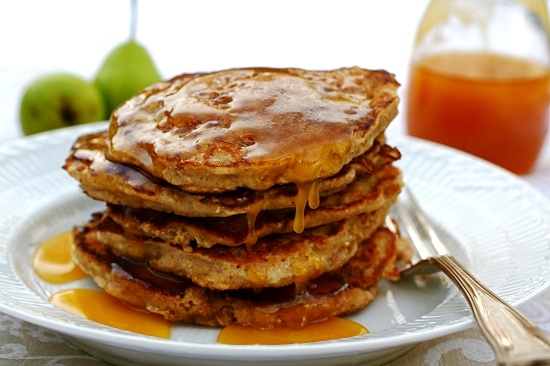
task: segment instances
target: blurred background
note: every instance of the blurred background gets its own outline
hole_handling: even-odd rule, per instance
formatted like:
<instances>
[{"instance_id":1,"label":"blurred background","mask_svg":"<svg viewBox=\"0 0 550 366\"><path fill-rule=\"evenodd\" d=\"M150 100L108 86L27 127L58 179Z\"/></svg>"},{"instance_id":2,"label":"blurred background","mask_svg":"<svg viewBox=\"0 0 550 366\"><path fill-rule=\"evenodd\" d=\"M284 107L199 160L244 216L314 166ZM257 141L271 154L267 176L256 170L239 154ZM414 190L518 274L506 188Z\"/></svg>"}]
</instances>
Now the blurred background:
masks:
<instances>
[{"instance_id":1,"label":"blurred background","mask_svg":"<svg viewBox=\"0 0 550 366\"><path fill-rule=\"evenodd\" d=\"M187 1L167 0L138 0L137 40L145 46L150 53L163 78L168 78L184 72L210 71L224 68L254 66L283 67L296 67L312 69L329 69L354 65L374 69L384 69L394 73L402 85L400 95L404 95L414 34L429 0L349 0L327 1L286 0L272 1L234 0ZM38 76L52 72L71 72L89 80L93 79L106 55L115 47L129 38L130 18L130 0L98 0L92 1L48 0L20 0L0 3L0 143L22 136L18 121L19 102L25 87ZM403 129L402 113L392 124L392 129Z\"/></svg>"}]
</instances>

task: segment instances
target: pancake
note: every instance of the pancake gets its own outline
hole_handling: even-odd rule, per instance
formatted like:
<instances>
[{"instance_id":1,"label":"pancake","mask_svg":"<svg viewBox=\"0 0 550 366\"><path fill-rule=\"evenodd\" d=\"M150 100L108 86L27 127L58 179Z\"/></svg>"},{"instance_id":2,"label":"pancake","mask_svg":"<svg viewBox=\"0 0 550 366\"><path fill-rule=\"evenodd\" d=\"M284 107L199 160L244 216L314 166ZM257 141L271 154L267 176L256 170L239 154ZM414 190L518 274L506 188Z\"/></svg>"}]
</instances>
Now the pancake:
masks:
<instances>
[{"instance_id":1,"label":"pancake","mask_svg":"<svg viewBox=\"0 0 550 366\"><path fill-rule=\"evenodd\" d=\"M164 241L183 246L193 245L208 248L218 244L232 246L244 244L253 245L257 239L271 234L292 232L294 223L294 209L272 210L261 210L257 216L253 230L249 226L249 217L244 214L227 217L215 217L206 219L194 217L188 217L147 209L138 209L125 206L108 204L108 214L110 218L123 227L127 234L135 236L145 236L158 238ZM390 164L379 169L371 175L360 175L345 190L323 198L316 209L306 208L304 216L304 225L306 229L342 220L366 212L370 212L378 209L390 202L394 202L403 185L400 170Z\"/></svg>"},{"instance_id":2,"label":"pancake","mask_svg":"<svg viewBox=\"0 0 550 366\"><path fill-rule=\"evenodd\" d=\"M260 192L243 189L221 194L191 194L126 165L109 161L105 156L106 148L105 133L96 133L79 137L72 149L63 167L71 176L79 181L84 192L92 198L114 204L174 213L182 216L199 217L224 217L267 209L295 208L298 189L292 184L274 186L267 190ZM372 173L377 169L398 159L400 155L397 150L383 143L384 137L380 136L378 142L366 153L360 156L335 175L321 180L318 185L319 195L323 197L345 189L356 177L358 173Z\"/></svg>"},{"instance_id":3,"label":"pancake","mask_svg":"<svg viewBox=\"0 0 550 366\"><path fill-rule=\"evenodd\" d=\"M83 230L83 235L101 243L118 257L147 262L153 269L187 278L202 287L218 290L241 289L245 288L258 289L269 287L280 287L295 283L304 283L325 273L339 268L354 255L359 244L370 236L377 228L383 224L393 202L389 202L383 207L370 213L365 213L337 222L316 227L305 231L301 234L272 235L259 239L255 245L248 247L244 245L232 247L218 245L210 248L181 247L172 243L144 236L133 237L125 233L123 229L106 215L96 214Z\"/></svg>"},{"instance_id":4,"label":"pancake","mask_svg":"<svg viewBox=\"0 0 550 366\"><path fill-rule=\"evenodd\" d=\"M357 311L363 308L375 298L377 292L375 284L386 275L393 279L397 272L396 259L400 255L397 244L398 238L388 229L380 228L367 240L360 244L357 253L341 269L324 274L297 290L294 285L278 288L270 288L259 291L246 290L214 291L199 286L184 278L154 271L141 263L129 261L115 256L101 243L87 236L79 229L75 229L75 243L73 247L73 259L107 292L133 307L160 314L168 320L197 323L212 326L226 326L233 323L253 326L259 328L271 328L279 326L298 328L312 322Z\"/></svg>"},{"instance_id":5,"label":"pancake","mask_svg":"<svg viewBox=\"0 0 550 366\"><path fill-rule=\"evenodd\" d=\"M354 67L328 71L310 71L298 69L233 69L205 74L182 75L146 88L114 111L110 119L107 156L109 160L138 167L153 176L181 188L186 192L203 193L216 193L244 188L262 191L279 184L295 183L301 190L306 190L313 181L335 175L354 158L365 153L396 115L398 102L397 89L399 85L391 74L384 71L373 71Z\"/></svg>"},{"instance_id":6,"label":"pancake","mask_svg":"<svg viewBox=\"0 0 550 366\"><path fill-rule=\"evenodd\" d=\"M73 259L102 289L133 307L157 313L169 320L219 326L237 323L265 329L285 325L293 328L362 309L376 297L376 283L384 278L398 280L397 261L409 261L409 245L384 226L384 221L403 186L400 170L392 164L401 157L398 150L386 144L385 129L397 113L397 83L392 74L355 67L328 71L259 68L226 70L207 74L184 74L146 88L113 111L107 131L79 136L63 166L89 197L106 202L106 209L74 228Z\"/></svg>"}]
</instances>

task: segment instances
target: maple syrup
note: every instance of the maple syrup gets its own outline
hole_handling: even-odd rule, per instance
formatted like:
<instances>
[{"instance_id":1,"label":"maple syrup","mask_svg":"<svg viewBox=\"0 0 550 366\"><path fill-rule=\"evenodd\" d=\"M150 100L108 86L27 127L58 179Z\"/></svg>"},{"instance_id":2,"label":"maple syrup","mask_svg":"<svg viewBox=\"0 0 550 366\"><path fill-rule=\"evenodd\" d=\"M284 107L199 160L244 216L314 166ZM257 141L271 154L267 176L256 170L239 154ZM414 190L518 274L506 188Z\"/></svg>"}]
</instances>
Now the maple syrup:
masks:
<instances>
[{"instance_id":1,"label":"maple syrup","mask_svg":"<svg viewBox=\"0 0 550 366\"><path fill-rule=\"evenodd\" d=\"M73 314L105 325L141 334L170 339L172 324L160 315L134 309L104 291L86 288L73 288L54 293L49 299L52 304ZM218 342L226 344L262 344L267 345L314 342L356 336L368 333L367 329L361 325L345 318L331 317L331 318L296 328L280 327L269 329L260 329L234 324L222 329L218 337ZM56 284L67 283L86 276L71 259L70 250L72 243L72 231L65 231L47 240L37 247L32 262L33 269L45 281ZM332 292L338 291L347 285L340 280L323 278L310 284L304 284L297 290L290 286L258 293L247 291L255 301L265 302L267 311L275 299L279 299L279 306L288 306L299 303L304 296L313 296L317 293ZM155 275L155 271L150 271L145 264L118 258L114 264L126 271L130 271L141 279L173 291L180 291L188 285L188 281L182 281L176 276Z\"/></svg>"},{"instance_id":2,"label":"maple syrup","mask_svg":"<svg viewBox=\"0 0 550 366\"><path fill-rule=\"evenodd\" d=\"M295 232L303 232L303 212L308 201L312 208L319 205L318 180L335 175L379 135L394 116L397 99L394 93L398 85L391 74L381 71L369 71L356 68L344 69L332 72L308 72L296 69L278 69L253 68L227 70L206 74L182 74L170 80L145 89L113 112L109 127L107 143L107 158L136 166L190 193L206 193L232 191L245 187L255 191L264 191L278 184L292 183L297 186ZM249 220L253 228L254 215L250 215ZM255 239L251 233L249 244Z\"/></svg>"},{"instance_id":3,"label":"maple syrup","mask_svg":"<svg viewBox=\"0 0 550 366\"><path fill-rule=\"evenodd\" d=\"M526 174L532 170L545 140L548 127L548 116L550 81L550 73L545 67L528 61L485 53L446 53L425 58L412 66L409 87L407 110L407 127L410 134L454 147L478 156L501 166L517 174Z\"/></svg>"},{"instance_id":4,"label":"maple syrup","mask_svg":"<svg viewBox=\"0 0 550 366\"><path fill-rule=\"evenodd\" d=\"M87 276L73 261L70 255L70 248L72 244L72 231L65 231L50 238L37 247L32 258L32 265L35 272L41 279L47 282L57 284L65 283L84 278Z\"/></svg>"},{"instance_id":5,"label":"maple syrup","mask_svg":"<svg viewBox=\"0 0 550 366\"><path fill-rule=\"evenodd\" d=\"M299 343L303 343L332 340L362 335L368 333L367 329L361 325L348 319L336 317L332 317L323 321L309 324L303 328L296 329L285 327L281 327L270 329L259 329L247 326L236 324L231 325L222 329L217 339L218 343L238 345L250 345L254 344L269 345L277 345Z\"/></svg>"},{"instance_id":6,"label":"maple syrup","mask_svg":"<svg viewBox=\"0 0 550 366\"><path fill-rule=\"evenodd\" d=\"M73 314L89 320L119 329L130 331L135 333L153 336L161 338L170 338L172 323L166 320L160 315L137 310L131 308L112 296L103 291L91 289L79 288L61 291L52 295L50 301L52 304Z\"/></svg>"},{"instance_id":7,"label":"maple syrup","mask_svg":"<svg viewBox=\"0 0 550 366\"><path fill-rule=\"evenodd\" d=\"M490 1L430 0L418 28L412 52L407 108L407 128L411 135L442 143L478 156L517 174L527 174L533 170L547 132L550 85L550 24L546 0L494 0Z\"/></svg>"}]
</instances>

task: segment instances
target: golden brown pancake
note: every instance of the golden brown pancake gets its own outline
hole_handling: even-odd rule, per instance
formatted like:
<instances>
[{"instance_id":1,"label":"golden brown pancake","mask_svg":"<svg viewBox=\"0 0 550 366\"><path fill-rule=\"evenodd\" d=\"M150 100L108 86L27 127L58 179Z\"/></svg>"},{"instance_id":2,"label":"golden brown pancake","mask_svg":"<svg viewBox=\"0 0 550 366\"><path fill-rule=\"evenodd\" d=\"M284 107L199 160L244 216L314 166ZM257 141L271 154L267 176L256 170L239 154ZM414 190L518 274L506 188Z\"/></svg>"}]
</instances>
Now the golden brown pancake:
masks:
<instances>
[{"instance_id":1,"label":"golden brown pancake","mask_svg":"<svg viewBox=\"0 0 550 366\"><path fill-rule=\"evenodd\" d=\"M106 215L97 214L86 226L84 235L100 242L116 256L147 262L153 269L187 278L200 286L216 290L242 289L247 288L258 289L266 287L282 287L296 282L303 283L324 273L338 269L354 255L359 244L370 236L383 222L393 202L388 202L385 206L375 211L358 215L347 219L306 230L302 234L270 235L259 239L257 243L249 248L245 245L230 247L220 245L209 248L183 247L157 239L143 236L132 237Z\"/></svg>"},{"instance_id":2,"label":"golden brown pancake","mask_svg":"<svg viewBox=\"0 0 550 366\"><path fill-rule=\"evenodd\" d=\"M206 74L184 75L153 85L139 93L113 112L110 123L107 156L109 160L135 166L188 192L203 193L214 193L245 188L262 191L278 184L294 183L304 189L316 180L335 175L354 158L365 153L396 115L398 102L397 89L399 85L391 74L384 71L372 71L354 67L327 71L310 71L298 69L232 69Z\"/></svg>"},{"instance_id":3,"label":"golden brown pancake","mask_svg":"<svg viewBox=\"0 0 550 366\"><path fill-rule=\"evenodd\" d=\"M63 168L79 182L86 195L107 203L107 209L74 229L73 259L105 291L134 307L161 314L167 319L215 326L236 323L264 328L284 325L294 327L363 309L376 295L376 283L382 279L399 279L396 261L410 258L409 246L382 224L402 187L401 171L392 164L401 157L398 150L387 145L384 131L397 112L397 83L392 74L353 67L327 71L258 68L225 70L208 74L185 74L148 87L122 105L112 114L108 131L81 136L73 146Z\"/></svg>"},{"instance_id":4,"label":"golden brown pancake","mask_svg":"<svg viewBox=\"0 0 550 366\"><path fill-rule=\"evenodd\" d=\"M150 236L182 246L194 245L207 248L218 244L232 246L244 244L253 245L258 238L277 233L288 233L293 231L294 217L294 209L274 210L262 210L256 217L254 230L250 229L249 217L243 214L226 217L201 218L176 215L148 209L137 209L126 206L114 205L108 205L108 216L123 227L127 234L137 236ZM343 191L322 198L319 207L315 209L306 208L304 218L304 222L306 229L346 219L364 212L370 212L378 209L390 202L394 202L402 187L402 182L400 170L393 166L387 165L370 175L360 175Z\"/></svg>"},{"instance_id":5,"label":"golden brown pancake","mask_svg":"<svg viewBox=\"0 0 550 366\"><path fill-rule=\"evenodd\" d=\"M386 276L392 280L397 272L396 258L402 255L397 252L397 237L387 229L380 228L367 240L361 243L355 256L340 269L332 272L326 273L299 289L292 285L279 288L270 288L259 291L246 290L214 291L196 285L184 278L152 270L147 265L114 256L103 244L85 235L81 229L75 229L75 244L73 248L73 259L107 292L133 307L157 313L172 321L190 322L213 326L225 326L235 323L263 328L271 328L283 325L295 328L332 316L344 315L362 309L376 297L376 283Z\"/></svg>"},{"instance_id":6,"label":"golden brown pancake","mask_svg":"<svg viewBox=\"0 0 550 366\"><path fill-rule=\"evenodd\" d=\"M275 186L263 192L259 192L243 189L221 194L191 194L160 180L152 178L140 171L126 165L109 161L105 157L106 144L104 132L79 137L66 161L64 168L72 176L79 181L84 192L93 198L114 204L174 213L179 215L196 217L207 216L223 217L268 209L295 208L298 191L295 185L291 184ZM399 159L400 155L396 149L384 144L381 135L382 142L376 143L373 148L353 161L335 175L319 181L319 195L323 197L345 189L356 178L357 174L372 173L381 167Z\"/></svg>"}]
</instances>

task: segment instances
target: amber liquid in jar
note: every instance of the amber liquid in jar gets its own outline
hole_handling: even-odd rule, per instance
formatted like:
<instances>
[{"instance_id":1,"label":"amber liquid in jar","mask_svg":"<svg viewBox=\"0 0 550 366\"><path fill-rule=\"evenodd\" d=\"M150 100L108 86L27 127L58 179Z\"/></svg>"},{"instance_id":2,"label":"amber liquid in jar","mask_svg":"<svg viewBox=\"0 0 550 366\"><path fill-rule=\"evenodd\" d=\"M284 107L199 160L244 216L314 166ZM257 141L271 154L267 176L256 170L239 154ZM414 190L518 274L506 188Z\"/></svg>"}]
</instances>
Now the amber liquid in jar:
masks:
<instances>
[{"instance_id":1,"label":"amber liquid in jar","mask_svg":"<svg viewBox=\"0 0 550 366\"><path fill-rule=\"evenodd\" d=\"M427 57L412 65L409 84L407 110L407 128L410 135L434 141L471 153L505 168L517 174L527 174L533 169L542 146L548 129L549 73L547 68L532 62L486 53L447 53Z\"/></svg>"}]
</instances>

